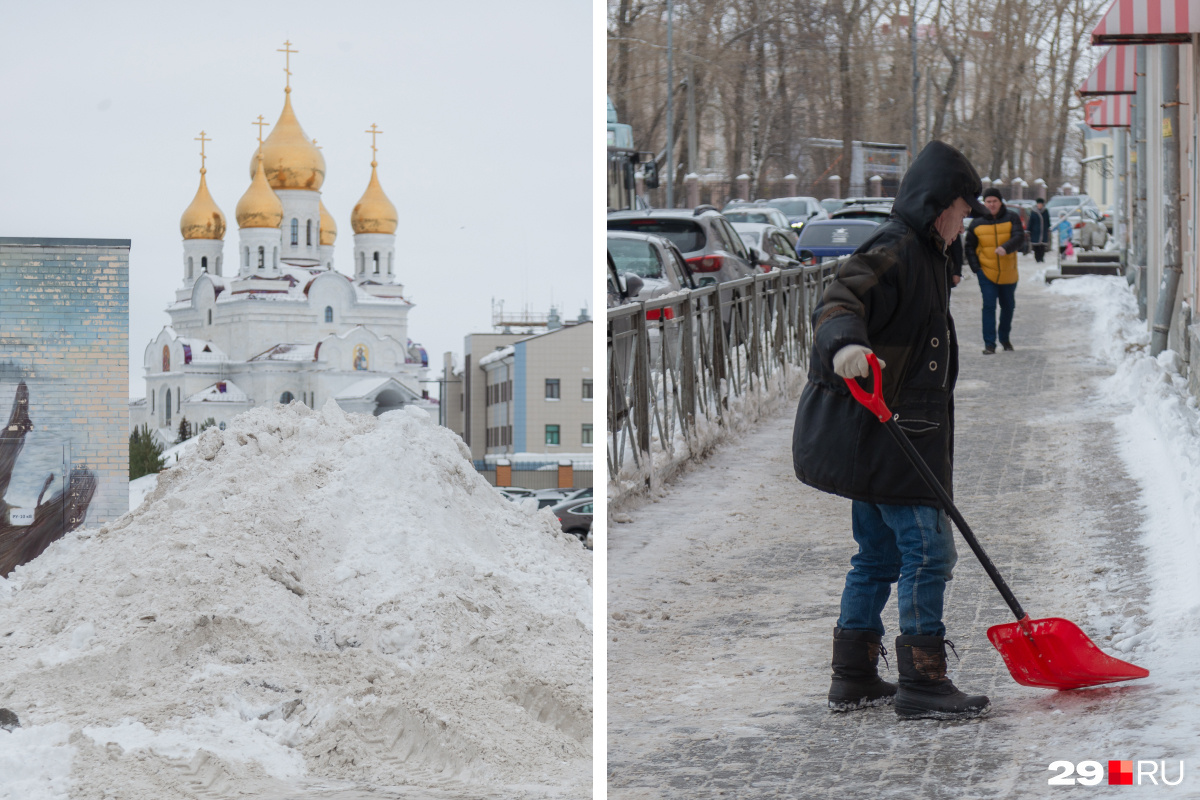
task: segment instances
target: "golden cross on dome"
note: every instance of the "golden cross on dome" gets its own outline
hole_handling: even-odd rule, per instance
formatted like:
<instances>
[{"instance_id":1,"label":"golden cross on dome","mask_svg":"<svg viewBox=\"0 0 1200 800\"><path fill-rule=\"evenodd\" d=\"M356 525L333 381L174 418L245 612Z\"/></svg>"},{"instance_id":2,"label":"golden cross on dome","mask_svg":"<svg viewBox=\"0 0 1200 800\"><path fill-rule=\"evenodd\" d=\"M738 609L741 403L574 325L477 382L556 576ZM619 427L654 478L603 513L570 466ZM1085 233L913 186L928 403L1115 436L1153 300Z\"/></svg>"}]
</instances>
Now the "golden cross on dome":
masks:
<instances>
[{"instance_id":1,"label":"golden cross on dome","mask_svg":"<svg viewBox=\"0 0 1200 800\"><path fill-rule=\"evenodd\" d=\"M259 127L258 138L260 149L263 142L262 133L263 126L267 124L264 120L263 115L260 114L255 122L251 124Z\"/></svg>"},{"instance_id":2,"label":"golden cross on dome","mask_svg":"<svg viewBox=\"0 0 1200 800\"><path fill-rule=\"evenodd\" d=\"M321 147L317 145L317 140L314 138L312 141L313 145L318 149L322 149Z\"/></svg>"},{"instance_id":3,"label":"golden cross on dome","mask_svg":"<svg viewBox=\"0 0 1200 800\"><path fill-rule=\"evenodd\" d=\"M384 132L377 129L376 123L372 123L371 129L364 132L371 134L372 138L372 161L374 166L376 159L376 153L377 149L376 144L376 135Z\"/></svg>"},{"instance_id":4,"label":"golden cross on dome","mask_svg":"<svg viewBox=\"0 0 1200 800\"><path fill-rule=\"evenodd\" d=\"M292 43L289 41L285 41L285 47L282 49L277 49L277 52L285 52L285 72L287 76L286 81L287 81L286 86L287 91L290 91L290 75L292 74L290 71L290 54L298 54L299 51L291 50L290 47Z\"/></svg>"},{"instance_id":5,"label":"golden cross on dome","mask_svg":"<svg viewBox=\"0 0 1200 800\"><path fill-rule=\"evenodd\" d=\"M205 172L205 143L212 140L210 138L206 138L204 130L202 130L199 137L193 140L201 141L201 154L202 160L201 173Z\"/></svg>"}]
</instances>

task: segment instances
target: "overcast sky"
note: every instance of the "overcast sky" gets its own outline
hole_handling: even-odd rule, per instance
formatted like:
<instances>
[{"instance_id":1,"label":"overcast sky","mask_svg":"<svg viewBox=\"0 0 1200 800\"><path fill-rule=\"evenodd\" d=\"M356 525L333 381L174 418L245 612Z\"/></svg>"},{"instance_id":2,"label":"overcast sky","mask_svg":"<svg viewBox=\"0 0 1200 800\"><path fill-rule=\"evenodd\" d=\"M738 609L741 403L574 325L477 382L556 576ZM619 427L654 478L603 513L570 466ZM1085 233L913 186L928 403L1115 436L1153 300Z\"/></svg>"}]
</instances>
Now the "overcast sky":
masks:
<instances>
[{"instance_id":1,"label":"overcast sky","mask_svg":"<svg viewBox=\"0 0 1200 800\"><path fill-rule=\"evenodd\" d=\"M207 177L212 195L226 217L225 272L236 262L236 203L248 186L259 113L273 126L284 101L284 40L292 41L292 105L307 135L321 145L327 170L321 198L338 225L334 268L350 274L353 240L349 214L370 179L370 124L379 125L379 177L399 213L396 273L414 307L409 316L409 336L425 346L436 369L445 350L461 354L464 334L490 330L492 298L505 301L505 309L545 312L553 301L568 319L592 304L592 4L567 0L424 2L210 2L7 3L0 35L0 236L130 238L131 397L144 396L142 361L146 345L170 319L163 310L183 283L180 217L199 185L199 132L206 131Z\"/></svg>"}]
</instances>

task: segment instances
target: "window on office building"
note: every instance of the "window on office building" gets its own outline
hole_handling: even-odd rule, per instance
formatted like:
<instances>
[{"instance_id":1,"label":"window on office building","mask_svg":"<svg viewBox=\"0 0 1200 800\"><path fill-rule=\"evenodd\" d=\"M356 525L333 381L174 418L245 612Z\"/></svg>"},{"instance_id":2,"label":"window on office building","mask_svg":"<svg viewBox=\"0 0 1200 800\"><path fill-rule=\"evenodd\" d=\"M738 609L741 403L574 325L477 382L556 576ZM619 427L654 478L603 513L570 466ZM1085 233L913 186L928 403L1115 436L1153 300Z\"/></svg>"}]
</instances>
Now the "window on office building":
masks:
<instances>
[{"instance_id":1,"label":"window on office building","mask_svg":"<svg viewBox=\"0 0 1200 800\"><path fill-rule=\"evenodd\" d=\"M560 399L560 379L546 379L545 384L545 399Z\"/></svg>"},{"instance_id":2,"label":"window on office building","mask_svg":"<svg viewBox=\"0 0 1200 800\"><path fill-rule=\"evenodd\" d=\"M552 445L556 446L560 444L560 426L556 424L554 425L545 425L545 443L548 445Z\"/></svg>"},{"instance_id":3,"label":"window on office building","mask_svg":"<svg viewBox=\"0 0 1200 800\"><path fill-rule=\"evenodd\" d=\"M582 379L582 398L585 400L593 400L593 384L592 379Z\"/></svg>"},{"instance_id":4,"label":"window on office building","mask_svg":"<svg viewBox=\"0 0 1200 800\"><path fill-rule=\"evenodd\" d=\"M590 423L583 423L581 431L581 443L584 445L592 445L593 441L593 425Z\"/></svg>"}]
</instances>

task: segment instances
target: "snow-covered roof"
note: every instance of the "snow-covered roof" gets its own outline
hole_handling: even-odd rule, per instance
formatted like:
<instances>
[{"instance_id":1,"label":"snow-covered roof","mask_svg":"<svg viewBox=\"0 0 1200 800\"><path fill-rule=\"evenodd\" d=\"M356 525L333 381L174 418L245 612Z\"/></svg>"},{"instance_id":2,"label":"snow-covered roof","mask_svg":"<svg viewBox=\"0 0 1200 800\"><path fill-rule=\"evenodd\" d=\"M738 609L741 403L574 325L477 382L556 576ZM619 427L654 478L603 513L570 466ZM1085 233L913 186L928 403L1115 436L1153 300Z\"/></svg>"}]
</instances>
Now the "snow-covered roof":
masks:
<instances>
[{"instance_id":1,"label":"snow-covered roof","mask_svg":"<svg viewBox=\"0 0 1200 800\"><path fill-rule=\"evenodd\" d=\"M280 343L248 359L249 362L263 361L307 362L316 360L316 353L317 345L310 343Z\"/></svg>"},{"instance_id":2,"label":"snow-covered roof","mask_svg":"<svg viewBox=\"0 0 1200 800\"><path fill-rule=\"evenodd\" d=\"M214 343L208 340L196 338L178 336L176 340L185 348L185 363L195 363L220 362L228 360L227 355Z\"/></svg>"},{"instance_id":3,"label":"snow-covered roof","mask_svg":"<svg viewBox=\"0 0 1200 800\"><path fill-rule=\"evenodd\" d=\"M419 397L417 395L394 378L387 376L380 376L360 380L341 389L335 396L335 400L348 400L372 398L388 385L392 384L394 388L400 391L411 400Z\"/></svg>"},{"instance_id":4,"label":"snow-covered roof","mask_svg":"<svg viewBox=\"0 0 1200 800\"><path fill-rule=\"evenodd\" d=\"M514 354L515 349L512 345L500 348L481 358L478 363L480 367L499 361L508 356Z\"/></svg>"},{"instance_id":5,"label":"snow-covered roof","mask_svg":"<svg viewBox=\"0 0 1200 800\"><path fill-rule=\"evenodd\" d=\"M186 402L217 402L240 403L245 402L249 399L247 394L243 391L232 381L226 380L217 382L187 398Z\"/></svg>"}]
</instances>

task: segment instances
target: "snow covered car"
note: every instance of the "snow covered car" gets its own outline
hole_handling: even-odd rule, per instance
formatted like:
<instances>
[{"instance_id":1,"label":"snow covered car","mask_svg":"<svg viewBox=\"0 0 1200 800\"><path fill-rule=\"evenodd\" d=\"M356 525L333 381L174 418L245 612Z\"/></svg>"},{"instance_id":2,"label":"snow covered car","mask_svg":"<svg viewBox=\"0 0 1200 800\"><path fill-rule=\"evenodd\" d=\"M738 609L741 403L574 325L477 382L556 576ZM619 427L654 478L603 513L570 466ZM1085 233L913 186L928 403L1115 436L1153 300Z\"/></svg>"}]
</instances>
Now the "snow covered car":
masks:
<instances>
[{"instance_id":1,"label":"snow covered car","mask_svg":"<svg viewBox=\"0 0 1200 800\"><path fill-rule=\"evenodd\" d=\"M783 230L793 245L799 232L791 227L791 220L779 209L769 205L752 205L723 212L727 220L738 230L739 224L749 224L772 225Z\"/></svg>"}]
</instances>

